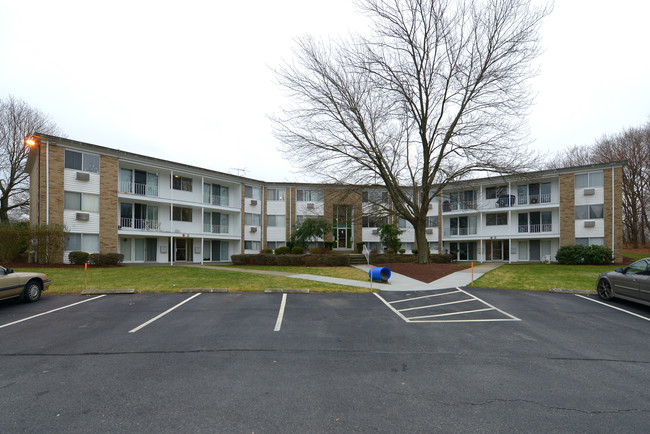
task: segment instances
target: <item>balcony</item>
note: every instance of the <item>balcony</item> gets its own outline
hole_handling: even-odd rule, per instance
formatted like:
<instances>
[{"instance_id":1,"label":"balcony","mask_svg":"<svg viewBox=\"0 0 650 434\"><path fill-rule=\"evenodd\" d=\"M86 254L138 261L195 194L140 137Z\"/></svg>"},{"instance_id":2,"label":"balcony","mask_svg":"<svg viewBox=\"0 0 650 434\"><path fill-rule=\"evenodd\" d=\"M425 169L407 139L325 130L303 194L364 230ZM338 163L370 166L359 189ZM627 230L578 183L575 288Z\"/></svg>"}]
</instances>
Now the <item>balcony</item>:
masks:
<instances>
[{"instance_id":1,"label":"balcony","mask_svg":"<svg viewBox=\"0 0 650 434\"><path fill-rule=\"evenodd\" d=\"M519 225L518 228L518 232L521 233L533 233L548 232L552 232L552 224L532 224L530 225Z\"/></svg>"},{"instance_id":2,"label":"balcony","mask_svg":"<svg viewBox=\"0 0 650 434\"><path fill-rule=\"evenodd\" d=\"M471 228L448 228L444 229L444 236L447 237L459 236L476 235L476 230L475 228L469 229Z\"/></svg>"},{"instance_id":3,"label":"balcony","mask_svg":"<svg viewBox=\"0 0 650 434\"><path fill-rule=\"evenodd\" d=\"M229 233L229 226L227 225L218 225L204 224L204 232L208 233L227 234Z\"/></svg>"},{"instance_id":4,"label":"balcony","mask_svg":"<svg viewBox=\"0 0 650 434\"><path fill-rule=\"evenodd\" d=\"M156 197L158 196L158 186L151 184L146 184L124 181L120 181L120 192L125 193L129 193L139 195L153 196Z\"/></svg>"},{"instance_id":5,"label":"balcony","mask_svg":"<svg viewBox=\"0 0 650 434\"><path fill-rule=\"evenodd\" d=\"M551 203L551 194L539 194L537 195L518 195L518 205L534 204L543 203Z\"/></svg>"},{"instance_id":6,"label":"balcony","mask_svg":"<svg viewBox=\"0 0 650 434\"><path fill-rule=\"evenodd\" d=\"M210 195L210 201L208 202L204 200L205 203L208 203L212 205L223 206L229 206L229 198L230 197L226 196ZM205 231L208 232L210 231Z\"/></svg>"},{"instance_id":7,"label":"balcony","mask_svg":"<svg viewBox=\"0 0 650 434\"><path fill-rule=\"evenodd\" d=\"M120 218L120 229L133 229L143 231L160 231L161 226L161 222L154 220L139 219L127 218Z\"/></svg>"},{"instance_id":8,"label":"balcony","mask_svg":"<svg viewBox=\"0 0 650 434\"><path fill-rule=\"evenodd\" d=\"M450 212L460 210L477 210L477 201L473 201L455 202L444 201L442 205L443 212Z\"/></svg>"}]
</instances>

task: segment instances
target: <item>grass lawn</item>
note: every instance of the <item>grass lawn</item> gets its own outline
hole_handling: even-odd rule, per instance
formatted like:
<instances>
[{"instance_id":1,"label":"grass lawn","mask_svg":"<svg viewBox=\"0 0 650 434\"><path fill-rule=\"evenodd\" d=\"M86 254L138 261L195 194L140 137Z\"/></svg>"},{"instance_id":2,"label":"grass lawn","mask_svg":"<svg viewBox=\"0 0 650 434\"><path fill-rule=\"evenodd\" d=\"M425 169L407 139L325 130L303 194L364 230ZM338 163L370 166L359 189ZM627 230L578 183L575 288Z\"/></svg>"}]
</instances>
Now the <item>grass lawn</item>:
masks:
<instances>
[{"instance_id":1,"label":"grass lawn","mask_svg":"<svg viewBox=\"0 0 650 434\"><path fill-rule=\"evenodd\" d=\"M368 273L353 267L344 266L334 267L315 267L293 266L255 266L251 265L247 266L240 266L224 265L223 268L238 268L269 271L278 271L299 274L309 274L323 276L340 278L367 282L369 279Z\"/></svg>"},{"instance_id":2,"label":"grass lawn","mask_svg":"<svg viewBox=\"0 0 650 434\"><path fill-rule=\"evenodd\" d=\"M222 270L214 270L195 267L171 266L140 266L132 267L98 268L88 267L87 289L135 289L139 292L177 292L184 288L226 288L230 291L262 291L267 288L307 288L312 292L369 292L369 289L323 283L306 280ZM47 274L52 281L47 293L59 294L70 293L79 293L84 290L84 268L27 268L14 271L42 272ZM276 271L286 271L277 267Z\"/></svg>"},{"instance_id":3,"label":"grass lawn","mask_svg":"<svg viewBox=\"0 0 650 434\"><path fill-rule=\"evenodd\" d=\"M599 274L606 271L612 271L618 266L614 265L579 265L575 266L569 265L543 264L506 264L487 273L478 279L474 281L473 287L546 291L551 288L594 290L596 285L596 280Z\"/></svg>"}]
</instances>

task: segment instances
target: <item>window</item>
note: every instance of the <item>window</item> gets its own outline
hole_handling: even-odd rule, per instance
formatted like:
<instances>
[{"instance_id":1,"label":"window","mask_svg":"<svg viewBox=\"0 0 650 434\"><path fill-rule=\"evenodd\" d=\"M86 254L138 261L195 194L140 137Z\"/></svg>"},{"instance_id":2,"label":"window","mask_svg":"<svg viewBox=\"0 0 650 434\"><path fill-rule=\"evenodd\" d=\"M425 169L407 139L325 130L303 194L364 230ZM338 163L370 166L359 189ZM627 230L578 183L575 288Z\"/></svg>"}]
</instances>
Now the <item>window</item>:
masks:
<instances>
[{"instance_id":1,"label":"window","mask_svg":"<svg viewBox=\"0 0 650 434\"><path fill-rule=\"evenodd\" d=\"M588 219L602 219L604 214L604 208L603 204L597 204L593 205L581 205L575 207L575 220Z\"/></svg>"},{"instance_id":2,"label":"window","mask_svg":"<svg viewBox=\"0 0 650 434\"><path fill-rule=\"evenodd\" d=\"M93 234L67 233L65 241L65 251L73 251L98 252L99 250L99 235Z\"/></svg>"},{"instance_id":3,"label":"window","mask_svg":"<svg viewBox=\"0 0 650 434\"><path fill-rule=\"evenodd\" d=\"M405 229L413 229L413 227L411 223L404 219L399 219L398 222L398 228Z\"/></svg>"},{"instance_id":4,"label":"window","mask_svg":"<svg viewBox=\"0 0 650 434\"><path fill-rule=\"evenodd\" d=\"M173 210L173 221L188 222L192 222L192 208L174 207Z\"/></svg>"},{"instance_id":5,"label":"window","mask_svg":"<svg viewBox=\"0 0 650 434\"><path fill-rule=\"evenodd\" d=\"M277 249L278 247L282 247L286 245L287 244L283 241L268 241L267 244L267 248L273 250Z\"/></svg>"},{"instance_id":6,"label":"window","mask_svg":"<svg viewBox=\"0 0 650 434\"><path fill-rule=\"evenodd\" d=\"M83 193L69 192L65 191L64 194L64 209L85 211L94 212L99 212L99 204L100 202L99 195Z\"/></svg>"},{"instance_id":7,"label":"window","mask_svg":"<svg viewBox=\"0 0 650 434\"><path fill-rule=\"evenodd\" d=\"M267 220L267 226L272 227L283 227L285 224L285 216L283 215L268 215Z\"/></svg>"},{"instance_id":8,"label":"window","mask_svg":"<svg viewBox=\"0 0 650 434\"><path fill-rule=\"evenodd\" d=\"M324 219L324 216L322 215L296 215L296 223L297 225L301 225L304 221L304 220L308 218L313 219Z\"/></svg>"},{"instance_id":9,"label":"window","mask_svg":"<svg viewBox=\"0 0 650 434\"><path fill-rule=\"evenodd\" d=\"M260 249L260 242L258 241L244 241L244 246L245 250L254 250L259 251Z\"/></svg>"},{"instance_id":10,"label":"window","mask_svg":"<svg viewBox=\"0 0 650 434\"><path fill-rule=\"evenodd\" d=\"M99 155L90 154L68 150L66 150L64 159L65 159L64 167L66 168L78 170L95 173L99 173L100 159Z\"/></svg>"},{"instance_id":11,"label":"window","mask_svg":"<svg viewBox=\"0 0 650 434\"><path fill-rule=\"evenodd\" d=\"M297 195L296 200L300 202L302 201L307 202L323 202L323 190L311 190L297 189Z\"/></svg>"},{"instance_id":12,"label":"window","mask_svg":"<svg viewBox=\"0 0 650 434\"><path fill-rule=\"evenodd\" d=\"M204 203L222 206L229 206L229 191L228 187L221 186L217 184L213 184L205 183L203 193L203 201Z\"/></svg>"},{"instance_id":13,"label":"window","mask_svg":"<svg viewBox=\"0 0 650 434\"><path fill-rule=\"evenodd\" d=\"M382 224L387 222L387 217L385 216L382 217L369 215L370 216L363 216L362 219L362 227L371 228L376 228L378 227Z\"/></svg>"},{"instance_id":14,"label":"window","mask_svg":"<svg viewBox=\"0 0 650 434\"><path fill-rule=\"evenodd\" d=\"M426 219L426 226L427 228L432 227L438 227L438 216L427 216Z\"/></svg>"},{"instance_id":15,"label":"window","mask_svg":"<svg viewBox=\"0 0 650 434\"><path fill-rule=\"evenodd\" d=\"M284 201L285 199L285 189L277 189L273 188L267 190L267 195L268 201Z\"/></svg>"},{"instance_id":16,"label":"window","mask_svg":"<svg viewBox=\"0 0 650 434\"><path fill-rule=\"evenodd\" d=\"M245 224L245 225L250 226L260 226L260 214L247 213L246 212L244 216Z\"/></svg>"},{"instance_id":17,"label":"window","mask_svg":"<svg viewBox=\"0 0 650 434\"><path fill-rule=\"evenodd\" d=\"M592 172L577 174L575 176L575 188L599 187L603 187L603 171L595 171L597 172Z\"/></svg>"},{"instance_id":18,"label":"window","mask_svg":"<svg viewBox=\"0 0 650 434\"><path fill-rule=\"evenodd\" d=\"M605 246L604 245L604 238L602 237L593 237L589 238L585 237L586 238L576 238L575 241L576 245L581 245L587 247L591 245Z\"/></svg>"},{"instance_id":19,"label":"window","mask_svg":"<svg viewBox=\"0 0 650 434\"><path fill-rule=\"evenodd\" d=\"M176 175L173 176L172 187L173 189L178 190L191 192L192 190L192 179L187 177L183 177Z\"/></svg>"},{"instance_id":20,"label":"window","mask_svg":"<svg viewBox=\"0 0 650 434\"><path fill-rule=\"evenodd\" d=\"M493 214L486 214L486 226L506 225L508 224L507 219L507 213L497 213Z\"/></svg>"},{"instance_id":21,"label":"window","mask_svg":"<svg viewBox=\"0 0 650 434\"><path fill-rule=\"evenodd\" d=\"M498 186L496 187L490 187L486 188L486 199L497 199L498 197L507 193L507 187L505 186Z\"/></svg>"},{"instance_id":22,"label":"window","mask_svg":"<svg viewBox=\"0 0 650 434\"><path fill-rule=\"evenodd\" d=\"M260 193L260 188L258 187L246 185L245 188L245 196L246 198L255 199L259 200L261 198Z\"/></svg>"},{"instance_id":23,"label":"window","mask_svg":"<svg viewBox=\"0 0 650 434\"><path fill-rule=\"evenodd\" d=\"M368 203L366 202L377 203L388 203L388 192L384 191L374 190L369 191L362 191L362 201Z\"/></svg>"}]
</instances>

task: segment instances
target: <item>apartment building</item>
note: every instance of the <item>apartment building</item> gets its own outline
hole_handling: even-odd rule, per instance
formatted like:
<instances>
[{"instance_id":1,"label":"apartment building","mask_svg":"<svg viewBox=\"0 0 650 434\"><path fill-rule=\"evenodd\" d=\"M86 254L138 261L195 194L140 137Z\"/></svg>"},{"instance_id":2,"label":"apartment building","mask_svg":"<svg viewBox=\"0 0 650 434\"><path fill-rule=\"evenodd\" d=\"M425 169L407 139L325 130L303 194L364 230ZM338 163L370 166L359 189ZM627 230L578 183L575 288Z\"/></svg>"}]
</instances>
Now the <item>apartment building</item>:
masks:
<instances>
[{"instance_id":1,"label":"apartment building","mask_svg":"<svg viewBox=\"0 0 650 434\"><path fill-rule=\"evenodd\" d=\"M68 231L63 261L71 250L124 253L124 263L189 263L228 262L232 254L257 252L285 245L295 224L309 217L321 217L333 224L333 232L324 241L332 242L336 250L353 250L360 241L373 250L382 250L377 228L383 220L373 211L378 203L388 204L388 194L377 186L358 186L354 188L324 184L286 183L267 182L48 135L37 135L29 157L31 208L31 223L55 223L65 225ZM550 170L511 176L478 179L452 184L438 197L433 198L427 217L427 247L433 252L451 253L457 260L523 262L535 262L552 259L560 245L599 244L613 249L617 261L622 259L622 161L606 164ZM401 238L406 252L416 248L414 229L400 219L397 224L405 230Z\"/></svg>"}]
</instances>

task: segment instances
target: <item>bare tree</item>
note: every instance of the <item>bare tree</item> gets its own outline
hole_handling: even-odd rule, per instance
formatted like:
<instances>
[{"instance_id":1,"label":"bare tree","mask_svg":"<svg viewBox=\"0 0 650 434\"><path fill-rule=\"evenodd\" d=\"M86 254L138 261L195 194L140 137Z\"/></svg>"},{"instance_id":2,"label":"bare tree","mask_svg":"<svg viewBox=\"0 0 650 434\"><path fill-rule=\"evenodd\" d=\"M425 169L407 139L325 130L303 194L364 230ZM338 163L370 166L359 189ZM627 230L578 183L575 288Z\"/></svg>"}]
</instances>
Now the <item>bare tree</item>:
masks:
<instances>
[{"instance_id":1,"label":"bare tree","mask_svg":"<svg viewBox=\"0 0 650 434\"><path fill-rule=\"evenodd\" d=\"M533 62L537 55L541 21L550 11L550 7L532 7L530 0L365 0L358 5L373 21L372 31L369 37L356 36L352 40L323 43L308 36L298 41L296 63L284 65L278 72L279 82L288 92L293 102L276 120L276 135L285 145L286 154L308 172L327 180L346 184L382 181L390 196L392 211L414 225L419 263L427 262L426 216L430 201L450 182L468 178L476 172L511 173L528 167L534 161L524 144L524 118L532 98L526 81L535 73Z\"/></svg>"},{"instance_id":2,"label":"bare tree","mask_svg":"<svg viewBox=\"0 0 650 434\"><path fill-rule=\"evenodd\" d=\"M0 99L0 222L8 222L10 214L18 210L25 211L29 203L29 174L24 171L29 151L24 142L25 138L37 132L48 134L59 134L59 130L53 121L37 109L31 107L24 101L10 95L5 99Z\"/></svg>"}]
</instances>

